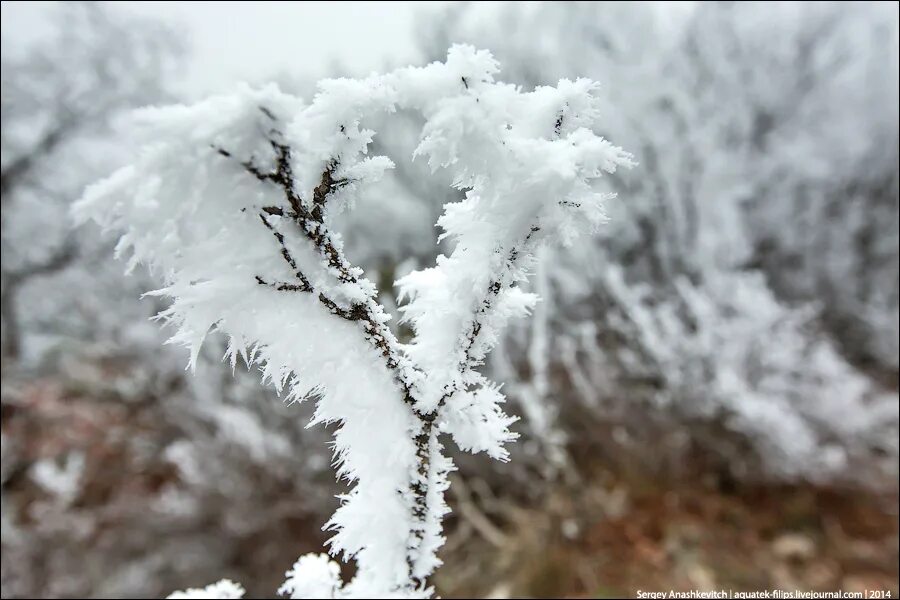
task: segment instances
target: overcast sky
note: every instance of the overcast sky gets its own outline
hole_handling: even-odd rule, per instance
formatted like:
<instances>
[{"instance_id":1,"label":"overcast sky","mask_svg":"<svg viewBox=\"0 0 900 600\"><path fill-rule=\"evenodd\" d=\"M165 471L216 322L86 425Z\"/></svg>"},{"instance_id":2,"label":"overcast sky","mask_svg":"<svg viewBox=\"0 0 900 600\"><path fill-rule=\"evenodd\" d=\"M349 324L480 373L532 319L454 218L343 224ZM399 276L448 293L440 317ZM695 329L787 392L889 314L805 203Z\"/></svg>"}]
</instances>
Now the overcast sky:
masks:
<instances>
[{"instance_id":1,"label":"overcast sky","mask_svg":"<svg viewBox=\"0 0 900 600\"><path fill-rule=\"evenodd\" d=\"M306 77L317 77L333 72L332 66L339 61L349 73L358 74L381 68L387 62L412 62L420 60L415 47L414 26L417 12L438 10L443 2L112 2L116 9L150 15L183 26L192 50L185 84L187 94L193 96L230 89L236 80L260 81L280 72ZM42 29L48 6L44 3L2 2L4 38L18 37L26 39Z\"/></svg>"},{"instance_id":2,"label":"overcast sky","mask_svg":"<svg viewBox=\"0 0 900 600\"><path fill-rule=\"evenodd\" d=\"M146 2L107 2L113 9L154 17L182 28L190 50L185 77L180 90L187 99L195 99L212 93L230 91L237 81L260 83L277 78L283 81L308 82L336 74L359 75L402 64L421 64L424 59L417 50L415 27L420 14L442 10L450 2L405 2L397 1L343 2L323 1L173 2L150 1ZM2 27L4 40L27 40L48 30L48 16L55 2L12 2L2 1ZM694 2L669 2L669 19L676 21L688 11ZM477 7L487 19L500 2L478 2ZM527 9L528 3L522 3L522 11Z\"/></svg>"},{"instance_id":3,"label":"overcast sky","mask_svg":"<svg viewBox=\"0 0 900 600\"><path fill-rule=\"evenodd\" d=\"M337 60L354 74L380 69L387 61L411 61L417 58L413 32L416 14L421 11L434 10L438 3L416 2L144 2L122 3L126 9L154 15L186 24L194 54L191 69L191 91L202 92L226 90L236 79L265 79L275 71L296 72L318 77L329 73Z\"/></svg>"}]
</instances>

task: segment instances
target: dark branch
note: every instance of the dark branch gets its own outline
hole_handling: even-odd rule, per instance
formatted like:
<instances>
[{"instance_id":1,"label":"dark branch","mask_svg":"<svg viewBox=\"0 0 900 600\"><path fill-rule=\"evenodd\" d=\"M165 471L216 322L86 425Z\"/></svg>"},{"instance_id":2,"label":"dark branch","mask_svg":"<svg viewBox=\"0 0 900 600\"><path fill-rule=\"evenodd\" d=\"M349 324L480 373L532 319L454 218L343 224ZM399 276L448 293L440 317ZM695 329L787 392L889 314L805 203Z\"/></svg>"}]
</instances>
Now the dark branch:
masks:
<instances>
[{"instance_id":1,"label":"dark branch","mask_svg":"<svg viewBox=\"0 0 900 600\"><path fill-rule=\"evenodd\" d=\"M256 275L257 283L282 291L314 294L322 305L332 314L347 321L361 324L364 337L382 357L402 391L404 400L421 425L415 436L418 481L411 483L410 490L413 500L411 510L413 518L421 524L428 514L428 477L431 466L431 439L436 433L433 426L436 416L436 412L424 413L416 408L414 393L415 369L406 361L395 336L377 316L378 305L372 297L344 308L323 292L317 292L302 272L286 244L284 235L269 220L269 216L287 218L296 225L298 232L309 241L341 283L357 284L359 270L348 261L334 241L325 220L325 210L334 193L350 183L347 178L337 178L338 162L334 160L328 162L315 189L310 203L304 203L296 191L290 161L291 150L287 145L270 139L276 154L274 171L266 172L258 168L250 161L241 162L244 169L261 181L278 185L282 190L289 209L277 206L261 207L260 217L262 222L272 233L279 245L282 257L291 268L298 283L270 282ZM411 532L407 562L411 577L415 569L415 556L423 537L423 527L414 527ZM217 148L220 155L231 159L231 153ZM412 578L416 586L424 585L424 581Z\"/></svg>"},{"instance_id":2,"label":"dark branch","mask_svg":"<svg viewBox=\"0 0 900 600\"><path fill-rule=\"evenodd\" d=\"M38 163L55 150L78 125L74 117L66 116L52 129L44 134L42 138L36 143L32 149L13 160L0 173L0 196L4 202L8 201L11 190L16 187L21 179L27 178Z\"/></svg>"},{"instance_id":3,"label":"dark branch","mask_svg":"<svg viewBox=\"0 0 900 600\"><path fill-rule=\"evenodd\" d=\"M462 353L458 367L462 373L479 365L471 355L472 350L483 326L483 319L493 307L496 300L502 290L510 285L509 275L517 262L523 248L531 241L536 233L541 229L535 224L524 237L519 245L515 246L509 251L504 269L496 279L492 280L472 320L468 331L465 335ZM459 384L450 384L445 388L444 393L438 403L438 409L444 406L448 399L456 392L462 389Z\"/></svg>"}]
</instances>

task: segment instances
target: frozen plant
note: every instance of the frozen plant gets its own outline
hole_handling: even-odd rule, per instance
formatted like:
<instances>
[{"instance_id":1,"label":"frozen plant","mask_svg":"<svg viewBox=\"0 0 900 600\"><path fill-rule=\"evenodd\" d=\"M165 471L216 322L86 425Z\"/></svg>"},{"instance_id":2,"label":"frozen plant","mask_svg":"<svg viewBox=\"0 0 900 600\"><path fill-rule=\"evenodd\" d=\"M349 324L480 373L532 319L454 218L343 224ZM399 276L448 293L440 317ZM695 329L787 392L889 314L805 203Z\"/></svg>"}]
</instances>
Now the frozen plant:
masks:
<instances>
[{"instance_id":1,"label":"frozen plant","mask_svg":"<svg viewBox=\"0 0 900 600\"><path fill-rule=\"evenodd\" d=\"M314 423L337 423L334 446L337 475L353 485L328 523L331 553L358 562L356 576L344 585L335 565L322 557L302 557L295 565L281 591L294 597L429 597L433 592L426 579L437 568L450 460L443 453L441 434L446 434L463 450L507 460L506 443L514 439L499 387L477 371L509 319L525 315L538 299L517 286L527 278L536 248L545 243L569 244L604 222L603 202L611 197L601 176L633 163L629 154L593 133L598 117L597 85L585 78L527 91L493 80L499 68L489 52L454 45L445 62L365 78L325 80L310 104L271 87L248 89L188 106L143 109L136 118L144 146L135 162L90 188L75 208L76 216L122 234L116 252L129 257L129 269L142 262L164 279L164 287L148 294L170 298L172 305L159 316L177 329L171 340L190 347L192 366L206 335L214 329L229 338L227 358L252 365L291 402L316 397ZM403 318L416 333L408 345L397 340L373 284L346 257L332 220L394 165L388 157L366 154L375 132L364 127L364 119L401 110L417 112L424 121L415 155L426 159L432 171L447 170L465 198L446 205L438 224L455 249L430 267L399 279Z\"/></svg>"},{"instance_id":2,"label":"frozen plant","mask_svg":"<svg viewBox=\"0 0 900 600\"><path fill-rule=\"evenodd\" d=\"M528 11L513 3L450 5L420 33L426 57L441 57L450 39L490 47L504 65L504 78L530 88L573 74L602 78L606 89L602 133L634 151L642 165L640 178L609 178L628 200L610 205L611 224L593 238L570 248L546 248L547 277L534 277L550 320L543 328L539 312L526 323L514 323L489 360L511 400L520 402L528 427L542 443L566 433L570 449L600 442L629 455L629 463L683 477L689 470L662 467L658 444L640 443L681 430L690 433L690 444L673 441L665 461L677 466L700 451L717 466L704 466L744 481L764 479L859 487L894 487L898 465L898 240L898 49L900 38L897 6L880 3L701 3L684 12L663 3L530 3ZM560 412L534 411L545 371L554 374L554 407ZM619 439L587 439L581 432L621 426Z\"/></svg>"}]
</instances>

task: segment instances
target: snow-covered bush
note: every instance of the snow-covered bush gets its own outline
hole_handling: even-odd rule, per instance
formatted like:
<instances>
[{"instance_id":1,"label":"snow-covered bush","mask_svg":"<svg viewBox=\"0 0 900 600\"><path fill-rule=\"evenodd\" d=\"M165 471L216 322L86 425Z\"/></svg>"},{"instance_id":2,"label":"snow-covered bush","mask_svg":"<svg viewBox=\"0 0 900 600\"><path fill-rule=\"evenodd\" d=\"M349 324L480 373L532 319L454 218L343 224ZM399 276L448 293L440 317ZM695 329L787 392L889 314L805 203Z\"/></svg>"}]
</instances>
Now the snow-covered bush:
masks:
<instances>
[{"instance_id":1,"label":"snow-covered bush","mask_svg":"<svg viewBox=\"0 0 900 600\"><path fill-rule=\"evenodd\" d=\"M605 423L635 440L631 446L614 441L612 455L641 453L656 466L667 452L645 442L680 428L709 455L719 456L732 476L878 485L895 481L898 464L898 234L898 6L881 3L701 3L687 8L647 3L454 4L419 30L427 56L438 57L450 39L490 47L503 63L507 78L528 88L576 74L601 78L608 87L602 133L631 149L642 166L640 178L609 178L629 201L609 206L611 223L588 243L546 251L546 278L536 278L548 317L515 324L491 361L538 437L590 444L584 420ZM714 424L719 433L701 440L699 422ZM550 411L539 401L549 390L554 396ZM736 440L752 452L726 452ZM652 417L659 418L659 430L648 431Z\"/></svg>"},{"instance_id":2,"label":"snow-covered bush","mask_svg":"<svg viewBox=\"0 0 900 600\"><path fill-rule=\"evenodd\" d=\"M462 450L506 461L512 419L503 412L504 394L478 371L509 320L527 314L538 298L519 289L533 267L536 248L546 244L570 244L604 222L603 202L612 196L602 176L632 163L629 155L593 132L598 125L597 85L587 79L567 80L529 92L494 80L499 67L488 52L454 45L445 62L357 80L325 80L310 104L272 87L239 91L192 105L143 110L138 117L143 147L135 162L90 188L75 208L76 216L122 234L116 251L133 267L142 263L164 279L164 287L149 294L172 299L160 318L176 328L171 341L190 347L192 366L210 330L222 332L229 340L227 359L255 366L290 401L317 398L313 423L336 423L334 446L337 474L354 485L326 527L334 531L330 551L357 562L356 577L342 585L334 567L317 557L298 560L282 590L294 597L427 597L433 593L426 579L437 568L447 475L454 467L443 451L443 433ZM404 319L415 332L410 343L399 342L374 284L346 256L333 220L394 166L391 158L367 153L376 132L366 127L369 117L414 110L424 121L414 155L426 160L432 171L445 171L465 197L446 205L438 223L453 250L429 268L411 272L398 281ZM236 597L241 589L226 581L211 589L186 593Z\"/></svg>"},{"instance_id":3,"label":"snow-covered bush","mask_svg":"<svg viewBox=\"0 0 900 600\"><path fill-rule=\"evenodd\" d=\"M133 15L128 7L92 2L67 2L28 6L3 6L2 59L2 234L0 240L2 391L2 567L0 577L3 597L121 597L135 592L152 596L217 576L243 538L258 536L254 551L231 575L246 581L267 555L289 543L298 553L318 547L318 540L298 539L297 529L283 523L313 522L334 500L324 431L304 431L302 419L285 419L298 409L266 402L275 392L260 386L255 374L239 371L234 378L221 360L224 340L214 338L205 346L197 374L185 374L182 349L161 347L166 335L148 319L165 305L164 300L139 301L140 293L157 284L145 272L122 278L121 265L109 259L114 241L87 227L74 231L65 215L86 185L129 161L130 149L118 125L136 107L171 101L180 65L190 58L183 31L155 19ZM29 10L39 14L42 33L34 37L28 24L37 22ZM264 513L249 510L262 504L272 507ZM90 553L84 552L86 535L92 540Z\"/></svg>"}]
</instances>

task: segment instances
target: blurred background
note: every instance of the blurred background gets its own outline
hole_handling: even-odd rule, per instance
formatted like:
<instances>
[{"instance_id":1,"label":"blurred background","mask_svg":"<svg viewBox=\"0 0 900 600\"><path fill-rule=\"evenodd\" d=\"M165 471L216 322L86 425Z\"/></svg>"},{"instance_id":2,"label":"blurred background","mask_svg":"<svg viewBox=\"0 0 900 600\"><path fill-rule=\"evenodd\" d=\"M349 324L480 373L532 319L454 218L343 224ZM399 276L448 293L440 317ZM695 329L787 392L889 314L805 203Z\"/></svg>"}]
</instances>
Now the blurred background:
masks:
<instances>
[{"instance_id":1,"label":"blurred background","mask_svg":"<svg viewBox=\"0 0 900 600\"><path fill-rule=\"evenodd\" d=\"M603 134L634 153L641 166L612 179L620 197L608 204L610 223L595 239L542 254L531 285L544 299L531 319L514 324L486 368L504 386L521 435L509 464L458 454L442 568L433 580L441 597L602 597L674 589L898 590L898 66L897 3L189 3L2 3L2 593L3 597L155 597L229 577L244 583L250 597L270 597L297 556L323 547L321 526L337 504L326 430L304 428L312 406L285 406L256 376L222 364L222 341L212 340L197 374L186 373L187 350L162 344L168 336L148 319L162 307L139 294L156 286L145 272L123 277L124 265L111 259L114 242L90 227L72 231L66 210L87 185L125 162L131 152L121 122L131 108L227 92L237 81L272 82L308 98L316 80L442 59L451 43L466 42L491 50L502 63L502 78L529 88L583 75L600 81L607 96ZM400 113L376 137L377 150L395 158L397 172L341 223L350 255L378 283L387 307L396 306L390 281L447 250L437 244L433 222L454 191L408 159L415 145L416 118Z\"/></svg>"}]
</instances>

